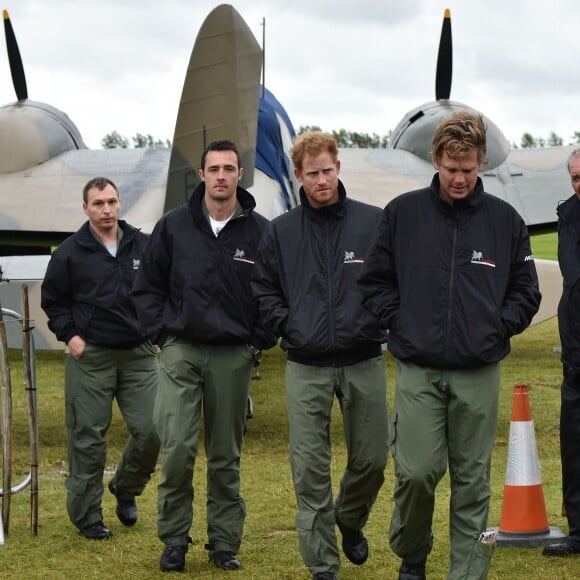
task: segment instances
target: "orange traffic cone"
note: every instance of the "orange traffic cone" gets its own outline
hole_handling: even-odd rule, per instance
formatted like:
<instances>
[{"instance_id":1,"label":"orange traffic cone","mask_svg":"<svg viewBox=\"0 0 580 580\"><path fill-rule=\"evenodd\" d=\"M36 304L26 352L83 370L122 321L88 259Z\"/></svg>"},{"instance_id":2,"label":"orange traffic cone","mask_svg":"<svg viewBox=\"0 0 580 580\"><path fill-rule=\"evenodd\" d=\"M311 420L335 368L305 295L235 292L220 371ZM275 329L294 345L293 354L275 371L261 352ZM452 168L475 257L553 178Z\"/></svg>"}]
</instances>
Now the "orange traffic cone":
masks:
<instances>
[{"instance_id":1,"label":"orange traffic cone","mask_svg":"<svg viewBox=\"0 0 580 580\"><path fill-rule=\"evenodd\" d=\"M509 444L501 519L496 539L496 546L509 546L532 547L559 542L565 536L558 527L549 527L544 497L533 422L526 385L515 385L512 413L509 436Z\"/></svg>"}]
</instances>

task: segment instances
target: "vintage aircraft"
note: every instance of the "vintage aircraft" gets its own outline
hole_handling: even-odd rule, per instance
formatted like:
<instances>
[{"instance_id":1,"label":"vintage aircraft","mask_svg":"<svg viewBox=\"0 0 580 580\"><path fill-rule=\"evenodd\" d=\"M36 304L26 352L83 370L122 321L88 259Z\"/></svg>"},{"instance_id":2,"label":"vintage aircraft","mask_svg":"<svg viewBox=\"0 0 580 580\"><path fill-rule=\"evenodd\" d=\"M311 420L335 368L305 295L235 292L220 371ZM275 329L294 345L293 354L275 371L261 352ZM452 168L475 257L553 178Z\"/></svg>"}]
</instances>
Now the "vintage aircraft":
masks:
<instances>
[{"instance_id":1,"label":"vintage aircraft","mask_svg":"<svg viewBox=\"0 0 580 580\"><path fill-rule=\"evenodd\" d=\"M444 15L437 63L435 100L422 105L408 112L392 132L388 149L353 149L341 151L342 166L341 177L356 196L365 201L381 206L400 193L425 186L430 183L434 171L430 157L431 140L436 126L444 117L457 110L475 111L469 106L450 100L452 73L452 53L451 16L448 8ZM486 191L504 199L514 206L529 226L537 227L556 223L556 204L571 193L569 178L566 168L566 161L573 147L555 147L532 149L510 149L509 144L500 129L484 115L487 128L487 152L488 162L482 173Z\"/></svg>"},{"instance_id":2,"label":"vintage aircraft","mask_svg":"<svg viewBox=\"0 0 580 580\"><path fill-rule=\"evenodd\" d=\"M254 36L238 12L231 5L219 5L207 16L196 38L185 79L176 122L172 149L117 149L91 150L86 147L78 129L66 114L49 105L29 99L21 56L7 11L3 13L8 55L17 101L0 107L0 253L6 255L17 244L24 244L37 253L57 243L75 231L86 219L80 207L82 187L90 178L99 175L108 176L116 182L122 195L123 218L149 232L164 212L184 202L197 182L196 171L204 144L216 139L229 138L239 145L245 173L241 184L256 196L259 210L270 218L294 205L295 185L286 154L295 133L286 113L272 94L261 86L262 51Z\"/></svg>"},{"instance_id":3,"label":"vintage aircraft","mask_svg":"<svg viewBox=\"0 0 580 580\"><path fill-rule=\"evenodd\" d=\"M452 73L451 15L447 8L444 14L437 62L435 100L414 109L407 113L394 130L387 149L342 149L340 153L341 161L341 177L352 196L372 204L383 206L391 199L404 192L423 187L430 183L434 172L430 156L430 147L435 128L444 117L457 110L477 111L466 105L450 100ZM486 191L504 199L514 206L531 229L553 229L556 221L556 208L560 200L567 198L572 192L566 163L573 146L513 150L509 145L501 130L483 114L487 129L487 164L482 174ZM542 295L542 304L532 323L538 323L555 315L562 288L562 280L557 261L536 260Z\"/></svg>"},{"instance_id":4,"label":"vintage aircraft","mask_svg":"<svg viewBox=\"0 0 580 580\"><path fill-rule=\"evenodd\" d=\"M86 218L81 210L81 189L92 176L105 175L119 186L123 207L121 217L148 233L165 211L184 203L197 183L196 170L205 144L217 139L232 139L238 144L245 172L241 185L249 189L256 198L258 210L270 219L296 204L297 186L287 154L295 134L288 115L272 93L261 86L262 50L240 14L232 6L223 4L211 11L200 28L192 52L179 105L172 148L91 150L87 148L78 129L66 114L50 105L29 99L22 60L8 12L3 13L7 50L17 101L0 107L0 257L0 280L15 284L0 284L0 298L3 307L19 311L20 281L30 280L30 303L34 310L41 347L57 345L47 328L45 316L40 310L40 285L32 281L43 277L51 248L76 231Z\"/></svg>"},{"instance_id":5,"label":"vintage aircraft","mask_svg":"<svg viewBox=\"0 0 580 580\"><path fill-rule=\"evenodd\" d=\"M288 116L274 96L260 85L261 49L240 15L229 5L220 5L209 14L200 29L191 56L179 106L172 149L137 149L87 150L79 131L66 114L51 106L28 100L23 66L8 14L4 12L7 47L17 102L0 108L0 245L21 243L44 251L76 230L85 219L80 209L80 192L87 179L96 175L108 175L119 184L123 203L122 217L149 232L162 213L184 202L197 183L195 169L205 142L220 138L232 138L240 145L245 173L244 185L256 196L259 210L270 219L297 204L297 189L287 155L294 133ZM453 110L472 108L449 100L452 74L451 21L447 10L443 22L436 78L436 100L409 112L393 132L389 149L343 149L341 177L352 196L382 207L397 194L428 184L434 171L429 158L430 141L436 124ZM511 202L530 226L555 222L555 206L570 188L565 166L568 148L510 151L504 135L488 118L488 165L483 173L487 190ZM555 314L555 299L546 300L546 283L556 287L548 293L557 297L560 280L556 264L548 264L539 269L545 298L537 322ZM46 259L10 258L4 265L4 279L20 280L30 276L30 269L46 266ZM4 303L5 288L0 294Z\"/></svg>"}]
</instances>

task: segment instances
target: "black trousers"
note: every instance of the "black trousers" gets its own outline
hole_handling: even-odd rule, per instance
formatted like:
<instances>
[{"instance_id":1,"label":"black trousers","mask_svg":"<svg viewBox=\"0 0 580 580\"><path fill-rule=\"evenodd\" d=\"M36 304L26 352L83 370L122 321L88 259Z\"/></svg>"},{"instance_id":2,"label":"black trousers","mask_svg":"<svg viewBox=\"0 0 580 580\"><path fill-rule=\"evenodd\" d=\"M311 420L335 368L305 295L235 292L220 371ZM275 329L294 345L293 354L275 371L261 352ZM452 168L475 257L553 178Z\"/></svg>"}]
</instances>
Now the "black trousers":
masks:
<instances>
[{"instance_id":1,"label":"black trousers","mask_svg":"<svg viewBox=\"0 0 580 580\"><path fill-rule=\"evenodd\" d=\"M580 374L576 372L569 372L565 370L561 388L560 442L561 451L563 490L564 501L569 527L569 535L577 535L580 539Z\"/></svg>"}]
</instances>

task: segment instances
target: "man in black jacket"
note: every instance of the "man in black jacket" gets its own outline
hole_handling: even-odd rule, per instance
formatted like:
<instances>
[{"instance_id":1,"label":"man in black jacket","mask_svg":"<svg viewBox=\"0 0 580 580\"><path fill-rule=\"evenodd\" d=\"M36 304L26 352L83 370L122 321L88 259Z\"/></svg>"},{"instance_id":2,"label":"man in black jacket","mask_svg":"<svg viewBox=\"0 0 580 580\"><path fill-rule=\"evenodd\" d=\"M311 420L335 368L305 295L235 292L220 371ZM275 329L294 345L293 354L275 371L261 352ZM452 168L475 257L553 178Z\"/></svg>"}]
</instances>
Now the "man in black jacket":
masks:
<instances>
[{"instance_id":1,"label":"man in black jacket","mask_svg":"<svg viewBox=\"0 0 580 580\"><path fill-rule=\"evenodd\" d=\"M436 487L449 465L451 488L450 516L451 556L449 579L486 578L495 540L486 533L490 493L489 476L492 449L496 430L500 378L499 362L510 350L509 338L525 329L540 306L540 293L526 225L511 205L484 192L478 173L485 164L486 132L482 116L459 111L444 119L434 133L432 149L434 167L438 170L430 187L399 196L385 207L374 247L370 252L359 281L364 305L380 319L382 328L388 332L387 345L396 360L397 383L391 437L397 479L394 492L395 505L390 528L390 546L403 559L399 580L424 580L426 560L432 546L432 520Z\"/></svg>"},{"instance_id":2,"label":"man in black jacket","mask_svg":"<svg viewBox=\"0 0 580 580\"><path fill-rule=\"evenodd\" d=\"M544 547L543 554L547 556L563 556L571 554L580 554L580 287L578 283L580 279L580 149L575 149L568 160L568 168L574 195L558 206L558 254L559 264L563 278L563 291L558 310L559 329L562 349L563 378L561 388L560 438L564 505L569 527L569 535L560 543Z\"/></svg>"},{"instance_id":3,"label":"man in black jacket","mask_svg":"<svg viewBox=\"0 0 580 580\"><path fill-rule=\"evenodd\" d=\"M338 177L340 169L336 142L331 136L318 132L307 132L298 137L293 146L292 155L296 176L301 183L301 205L271 222L260 246L252 279L252 290L263 320L274 334L282 337L281 347L288 351L286 386L290 432L290 460L298 508L296 519L300 549L305 564L317 580L334 580L340 567L335 528L336 523L342 534L342 548L349 560L358 565L364 564L368 555L368 543L362 531L384 479L387 451L387 411L385 365L381 347L384 337L375 318L363 308L356 280L371 244L381 214L380 209L348 199L344 188ZM334 504L330 474L331 453L330 440L331 409L336 395L343 417L348 458L338 495Z\"/></svg>"},{"instance_id":4,"label":"man in black jacket","mask_svg":"<svg viewBox=\"0 0 580 580\"><path fill-rule=\"evenodd\" d=\"M237 184L243 173L236 145L229 141L217 141L209 144L202 156L199 174L202 181L188 203L164 215L155 227L134 286L133 295L143 324L152 341L160 347L160 381L154 419L162 446L162 473L158 491L158 534L165 547L160 562L161 571L180 571L184 569L193 514L193 470L197 455L202 413L207 464L207 525L209 558L216 566L227 571L241 568L236 556L241 543L246 507L240 493L240 459L252 366L259 361L260 351L275 344L275 338L262 328L251 303L250 278L258 245L267 220L255 211L255 199Z\"/></svg>"},{"instance_id":5,"label":"man in black jacket","mask_svg":"<svg viewBox=\"0 0 580 580\"><path fill-rule=\"evenodd\" d=\"M138 514L135 499L143 490L155 468L159 450L159 442L153 427L152 416L158 381L158 370L155 349L145 336L130 298L131 287L147 240L146 236L118 217L121 206L116 185L107 178L99 177L89 181L83 189L83 210L89 219L78 231L59 246L50 260L42 286L42 306L48 317L48 325L58 339L66 343L68 350L65 366L65 388L69 473L66 481L68 514L72 521L88 539L103 539L111 537L112 533L103 523L101 503L103 492L103 475L106 459L105 435L110 425L112 414L112 402L115 397L130 431L130 439L108 488L117 498L117 516L124 525L131 526L137 521Z\"/></svg>"}]
</instances>

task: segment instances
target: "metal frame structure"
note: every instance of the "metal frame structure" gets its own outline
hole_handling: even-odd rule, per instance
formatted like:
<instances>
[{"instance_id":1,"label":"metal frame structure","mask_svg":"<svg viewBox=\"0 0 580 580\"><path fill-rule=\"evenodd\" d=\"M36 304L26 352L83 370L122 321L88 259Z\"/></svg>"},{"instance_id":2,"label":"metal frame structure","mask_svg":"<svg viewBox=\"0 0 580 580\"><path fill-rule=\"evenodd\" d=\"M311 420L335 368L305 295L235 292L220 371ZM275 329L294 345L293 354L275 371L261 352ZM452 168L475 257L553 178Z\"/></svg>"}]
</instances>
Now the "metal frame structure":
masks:
<instances>
[{"instance_id":1,"label":"metal frame structure","mask_svg":"<svg viewBox=\"0 0 580 580\"><path fill-rule=\"evenodd\" d=\"M31 504L31 532L33 536L37 536L38 526L38 481L39 447L38 421L36 395L36 376L34 338L29 314L28 291L27 285L22 285L22 308L23 314L4 308L0 308L0 363L2 379L1 393L2 421L1 429L2 439L3 474L3 486L0 490L2 498L2 509L0 515L0 545L5 544L5 537L9 530L11 496L26 489L30 484ZM12 389L6 330L5 316L19 322L22 326L22 346L23 380L28 412L30 451L30 472L19 485L12 486Z\"/></svg>"}]
</instances>

